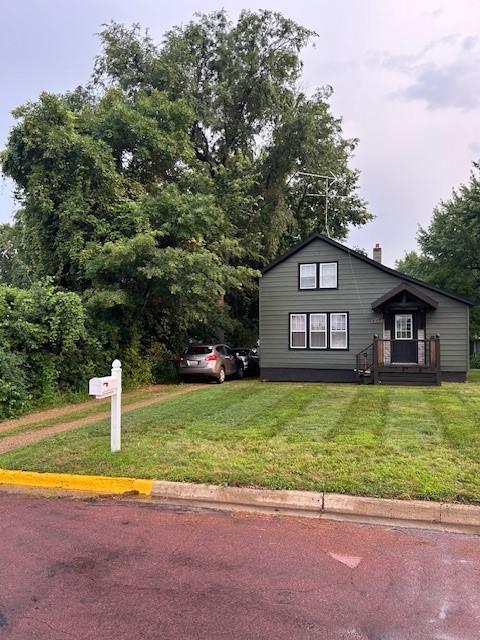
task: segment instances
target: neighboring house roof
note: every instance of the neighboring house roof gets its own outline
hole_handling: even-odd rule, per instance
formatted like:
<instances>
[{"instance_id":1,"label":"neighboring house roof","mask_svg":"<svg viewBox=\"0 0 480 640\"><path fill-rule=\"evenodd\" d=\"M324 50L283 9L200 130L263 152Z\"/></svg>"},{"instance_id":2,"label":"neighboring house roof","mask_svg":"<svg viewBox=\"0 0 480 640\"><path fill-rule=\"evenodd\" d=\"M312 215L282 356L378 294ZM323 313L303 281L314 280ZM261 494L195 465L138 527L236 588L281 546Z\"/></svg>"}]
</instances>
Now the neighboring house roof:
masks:
<instances>
[{"instance_id":1,"label":"neighboring house roof","mask_svg":"<svg viewBox=\"0 0 480 640\"><path fill-rule=\"evenodd\" d=\"M304 240L291 247L287 252L279 257L263 268L262 273L263 275L302 249L313 241L317 239L321 240L354 257L378 269L403 280L423 287L446 296L453 299L471 306L473 305L472 301L460 295L446 291L440 288L388 267L322 234L318 232L314 232Z\"/></svg>"},{"instance_id":2,"label":"neighboring house roof","mask_svg":"<svg viewBox=\"0 0 480 640\"><path fill-rule=\"evenodd\" d=\"M428 307L432 309L438 309L438 302L425 294L420 290L407 282L402 282L401 284L388 291L388 292L376 300L371 305L372 309L375 310L381 307L403 292L407 293L418 300L424 303Z\"/></svg>"}]
</instances>

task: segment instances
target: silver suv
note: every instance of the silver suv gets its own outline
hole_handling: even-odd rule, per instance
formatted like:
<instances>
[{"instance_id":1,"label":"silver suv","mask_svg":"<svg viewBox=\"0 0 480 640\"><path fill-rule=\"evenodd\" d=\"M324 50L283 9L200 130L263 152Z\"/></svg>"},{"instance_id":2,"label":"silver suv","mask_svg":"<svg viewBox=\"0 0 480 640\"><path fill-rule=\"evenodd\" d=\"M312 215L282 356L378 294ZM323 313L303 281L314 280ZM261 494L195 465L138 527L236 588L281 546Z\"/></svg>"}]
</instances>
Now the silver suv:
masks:
<instances>
[{"instance_id":1,"label":"silver suv","mask_svg":"<svg viewBox=\"0 0 480 640\"><path fill-rule=\"evenodd\" d=\"M235 352L226 345L222 344L191 344L180 356L178 360L179 366L179 375L184 380L195 377L202 377L216 380L220 384L224 382L227 376L232 376L243 377L244 370L242 364L236 356Z\"/></svg>"}]
</instances>

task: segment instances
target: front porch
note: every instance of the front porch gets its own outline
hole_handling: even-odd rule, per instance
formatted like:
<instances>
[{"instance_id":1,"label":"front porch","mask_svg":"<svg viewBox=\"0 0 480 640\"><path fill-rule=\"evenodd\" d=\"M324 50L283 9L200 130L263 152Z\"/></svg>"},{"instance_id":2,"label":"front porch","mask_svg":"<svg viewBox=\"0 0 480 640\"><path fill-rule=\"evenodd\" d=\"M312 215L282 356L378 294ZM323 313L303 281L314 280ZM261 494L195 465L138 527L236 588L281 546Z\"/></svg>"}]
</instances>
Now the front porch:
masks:
<instances>
[{"instance_id":1,"label":"front porch","mask_svg":"<svg viewBox=\"0 0 480 640\"><path fill-rule=\"evenodd\" d=\"M440 362L440 336L426 337L427 317L437 309L439 303L408 283L402 283L372 303L372 311L382 315L383 330L381 336L375 336L372 344L357 354L356 364L357 380L363 382L390 384L406 384L433 385L441 383Z\"/></svg>"},{"instance_id":2,"label":"front porch","mask_svg":"<svg viewBox=\"0 0 480 640\"><path fill-rule=\"evenodd\" d=\"M440 358L440 338L436 335L424 340L412 340L417 354L417 362L401 363L391 361L391 355L396 346L396 340L382 338L375 336L372 344L356 354L356 372L357 382L368 384L395 384L418 385L441 385Z\"/></svg>"}]
</instances>

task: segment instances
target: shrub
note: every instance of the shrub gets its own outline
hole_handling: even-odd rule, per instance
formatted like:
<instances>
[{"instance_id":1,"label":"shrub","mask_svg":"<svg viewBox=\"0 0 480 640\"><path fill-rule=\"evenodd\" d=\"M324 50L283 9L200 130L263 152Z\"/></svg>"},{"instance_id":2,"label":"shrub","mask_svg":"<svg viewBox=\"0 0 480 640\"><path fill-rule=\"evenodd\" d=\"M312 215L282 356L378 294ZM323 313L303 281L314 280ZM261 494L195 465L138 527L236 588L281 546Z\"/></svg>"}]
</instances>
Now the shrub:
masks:
<instances>
[{"instance_id":1,"label":"shrub","mask_svg":"<svg viewBox=\"0 0 480 640\"><path fill-rule=\"evenodd\" d=\"M4 350L0 348L0 419L7 418L20 413L27 408L30 401L29 387L27 383L24 367L24 361L19 355Z\"/></svg>"},{"instance_id":2,"label":"shrub","mask_svg":"<svg viewBox=\"0 0 480 640\"><path fill-rule=\"evenodd\" d=\"M154 343L150 348L147 354L147 358L150 364L153 380L157 383L171 383L178 382L179 379L176 358L177 360L177 355L173 353L164 345L160 343Z\"/></svg>"},{"instance_id":3,"label":"shrub","mask_svg":"<svg viewBox=\"0 0 480 640\"><path fill-rule=\"evenodd\" d=\"M478 353L472 355L470 361L470 367L473 369L480 369L480 353Z\"/></svg>"},{"instance_id":4,"label":"shrub","mask_svg":"<svg viewBox=\"0 0 480 640\"><path fill-rule=\"evenodd\" d=\"M0 335L1 355L0 382L3 386L0 397L0 416L6 417L27 409L35 404L50 400L60 391L77 389L85 382L80 377L79 373L86 360L85 347L89 347L85 327L85 310L79 297L76 293L60 291L48 281L34 284L29 290L0 285Z\"/></svg>"}]
</instances>

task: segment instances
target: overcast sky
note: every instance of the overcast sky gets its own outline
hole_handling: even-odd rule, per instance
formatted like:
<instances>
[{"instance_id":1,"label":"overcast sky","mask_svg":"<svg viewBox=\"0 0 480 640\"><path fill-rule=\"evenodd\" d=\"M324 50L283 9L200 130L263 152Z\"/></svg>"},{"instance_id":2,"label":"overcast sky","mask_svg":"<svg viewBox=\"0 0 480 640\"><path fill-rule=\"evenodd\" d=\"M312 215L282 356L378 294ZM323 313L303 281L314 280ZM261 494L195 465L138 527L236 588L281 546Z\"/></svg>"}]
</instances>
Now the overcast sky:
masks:
<instances>
[{"instance_id":1,"label":"overcast sky","mask_svg":"<svg viewBox=\"0 0 480 640\"><path fill-rule=\"evenodd\" d=\"M0 72L2 95L0 106L0 147L4 146L13 121L10 112L15 106L36 98L42 90L62 92L89 81L94 56L99 52L97 33L102 24L112 19L124 23L141 22L157 41L167 29L190 19L194 11L209 11L224 7L234 19L242 8L268 8L278 10L319 33L314 46L305 51L302 87L309 92L325 84L333 86L332 108L335 115L343 117L345 135L361 140L352 164L361 170L360 190L377 219L365 227L351 232L348 245L364 247L370 253L374 242L380 242L384 251L384 262L392 266L395 260L416 246L415 238L418 225L427 225L436 204L450 195L452 187L468 179L472 161L480 159L480 2L476 0L353 0L319 1L311 0L251 2L247 0L203 0L175 2L156 0L0 0ZM10 183L4 179L0 184L0 221L9 221L15 208Z\"/></svg>"}]
</instances>

